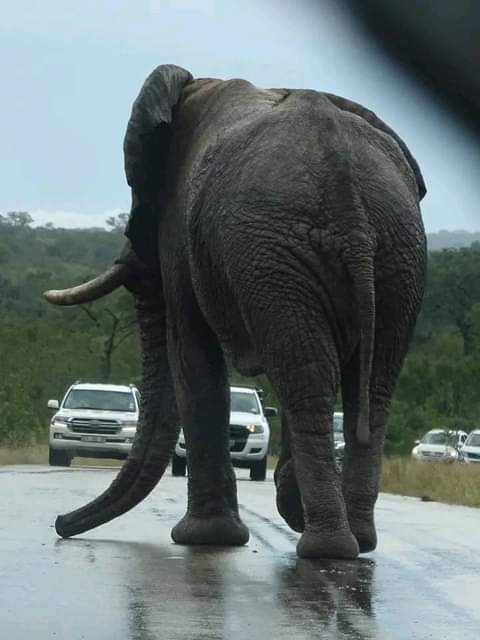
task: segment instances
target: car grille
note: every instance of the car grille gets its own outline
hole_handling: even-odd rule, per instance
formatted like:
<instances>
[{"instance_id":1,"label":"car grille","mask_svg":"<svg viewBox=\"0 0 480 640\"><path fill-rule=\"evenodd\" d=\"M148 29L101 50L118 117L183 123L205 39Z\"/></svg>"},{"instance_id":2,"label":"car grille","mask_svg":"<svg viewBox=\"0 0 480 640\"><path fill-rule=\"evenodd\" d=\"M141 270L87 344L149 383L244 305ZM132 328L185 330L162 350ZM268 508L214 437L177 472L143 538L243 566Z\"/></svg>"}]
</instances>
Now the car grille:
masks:
<instances>
[{"instance_id":1,"label":"car grille","mask_svg":"<svg viewBox=\"0 0 480 640\"><path fill-rule=\"evenodd\" d=\"M246 441L250 432L248 430L245 426L241 425L230 425L230 429L229 433L231 439L242 439Z\"/></svg>"},{"instance_id":2,"label":"car grille","mask_svg":"<svg viewBox=\"0 0 480 640\"><path fill-rule=\"evenodd\" d=\"M245 447L246 442L245 440L241 440L239 441L234 441L232 445L230 447L230 452L242 452Z\"/></svg>"},{"instance_id":3,"label":"car grille","mask_svg":"<svg viewBox=\"0 0 480 640\"><path fill-rule=\"evenodd\" d=\"M229 430L229 436L231 444L230 449L231 452L239 452L243 451L246 445L250 432L245 426L241 425L230 425ZM184 451L186 447L184 442L179 442L178 445Z\"/></svg>"},{"instance_id":4,"label":"car grille","mask_svg":"<svg viewBox=\"0 0 480 640\"><path fill-rule=\"evenodd\" d=\"M248 438L249 433L250 433L246 427L242 425L230 425L229 433L230 441L231 441L230 452L239 452L243 451L246 445Z\"/></svg>"},{"instance_id":5,"label":"car grille","mask_svg":"<svg viewBox=\"0 0 480 640\"><path fill-rule=\"evenodd\" d=\"M68 425L70 430L75 433L92 434L115 434L119 432L121 428L120 422L113 420L101 419L75 418Z\"/></svg>"},{"instance_id":6,"label":"car grille","mask_svg":"<svg viewBox=\"0 0 480 640\"><path fill-rule=\"evenodd\" d=\"M422 452L422 456L429 457L437 457L435 458L445 457L446 454L441 452Z\"/></svg>"},{"instance_id":7,"label":"car grille","mask_svg":"<svg viewBox=\"0 0 480 640\"><path fill-rule=\"evenodd\" d=\"M480 460L480 453L464 452L465 457L467 457L473 459Z\"/></svg>"}]
</instances>

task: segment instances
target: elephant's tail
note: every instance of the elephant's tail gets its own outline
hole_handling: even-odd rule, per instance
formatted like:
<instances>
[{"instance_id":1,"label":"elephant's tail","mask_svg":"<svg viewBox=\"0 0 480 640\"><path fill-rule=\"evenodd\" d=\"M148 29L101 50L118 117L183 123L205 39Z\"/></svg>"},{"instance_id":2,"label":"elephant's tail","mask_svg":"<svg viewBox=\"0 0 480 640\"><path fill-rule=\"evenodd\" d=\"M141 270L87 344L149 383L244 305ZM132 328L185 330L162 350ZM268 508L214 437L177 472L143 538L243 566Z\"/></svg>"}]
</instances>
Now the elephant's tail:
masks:
<instances>
[{"instance_id":1,"label":"elephant's tail","mask_svg":"<svg viewBox=\"0 0 480 640\"><path fill-rule=\"evenodd\" d=\"M357 305L360 332L359 353L358 407L359 409L356 430L357 441L363 444L368 444L370 436L370 383L375 345L375 289L374 266L374 252L368 247L360 260L357 256L349 261L348 269L353 281L355 297Z\"/></svg>"}]
</instances>

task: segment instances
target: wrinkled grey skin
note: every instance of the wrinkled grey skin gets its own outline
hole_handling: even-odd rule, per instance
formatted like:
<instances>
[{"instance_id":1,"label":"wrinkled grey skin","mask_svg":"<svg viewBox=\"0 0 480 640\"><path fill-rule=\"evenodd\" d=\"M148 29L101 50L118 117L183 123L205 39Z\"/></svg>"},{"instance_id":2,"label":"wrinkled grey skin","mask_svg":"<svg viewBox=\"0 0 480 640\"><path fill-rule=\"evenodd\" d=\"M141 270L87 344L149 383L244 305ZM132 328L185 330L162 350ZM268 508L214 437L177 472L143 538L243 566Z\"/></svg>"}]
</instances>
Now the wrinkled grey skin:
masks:
<instances>
[{"instance_id":1,"label":"wrinkled grey skin","mask_svg":"<svg viewBox=\"0 0 480 640\"><path fill-rule=\"evenodd\" d=\"M146 82L133 108L125 139L125 168L133 196L132 214L126 233L130 241L118 262L129 266L126 285L136 297L144 349L143 405L139 433L131 454L114 483L95 502L57 519L57 532L66 537L90 529L123 513L142 500L157 483L173 451L179 423L183 425L188 451L188 505L186 514L171 532L175 543L243 545L250 534L238 515L236 485L228 448L229 395L224 353L229 355L238 371L250 375L266 372L283 407L283 448L275 474L278 510L293 529L303 532L296 550L301 557L353 558L376 547L374 516L388 408L416 320L424 288L426 255L425 236L418 203L426 192L418 166L401 140L373 113L343 98L310 90L260 90L244 80L194 80L187 71L170 65L158 67ZM346 448L342 477L334 464L332 414L339 389L344 403Z\"/></svg>"}]
</instances>

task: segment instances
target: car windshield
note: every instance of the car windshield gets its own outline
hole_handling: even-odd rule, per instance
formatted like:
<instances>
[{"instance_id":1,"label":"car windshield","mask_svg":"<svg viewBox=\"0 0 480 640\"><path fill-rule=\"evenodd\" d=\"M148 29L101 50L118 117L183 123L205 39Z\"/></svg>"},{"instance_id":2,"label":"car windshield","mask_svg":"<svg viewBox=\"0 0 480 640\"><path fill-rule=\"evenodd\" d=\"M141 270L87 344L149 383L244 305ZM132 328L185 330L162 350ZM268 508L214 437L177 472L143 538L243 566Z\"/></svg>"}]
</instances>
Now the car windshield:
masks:
<instances>
[{"instance_id":1,"label":"car windshield","mask_svg":"<svg viewBox=\"0 0 480 640\"><path fill-rule=\"evenodd\" d=\"M441 432L429 432L422 438L421 442L422 444L437 445L452 445L456 443L457 438L445 431Z\"/></svg>"},{"instance_id":2,"label":"car windshield","mask_svg":"<svg viewBox=\"0 0 480 640\"><path fill-rule=\"evenodd\" d=\"M333 429L335 433L343 433L343 415L334 415L333 424Z\"/></svg>"},{"instance_id":3,"label":"car windshield","mask_svg":"<svg viewBox=\"0 0 480 640\"><path fill-rule=\"evenodd\" d=\"M475 433L477 434L471 434L467 440L465 444L468 446L480 447L480 433Z\"/></svg>"},{"instance_id":4,"label":"car windshield","mask_svg":"<svg viewBox=\"0 0 480 640\"><path fill-rule=\"evenodd\" d=\"M63 405L63 408L70 409L86 409L111 411L132 412L136 410L133 393L129 392L124 392L101 390L72 389L68 395Z\"/></svg>"},{"instance_id":5,"label":"car windshield","mask_svg":"<svg viewBox=\"0 0 480 640\"><path fill-rule=\"evenodd\" d=\"M255 414L259 414L260 411L257 399L254 393L238 392L233 391L231 394L231 412L243 412Z\"/></svg>"}]
</instances>

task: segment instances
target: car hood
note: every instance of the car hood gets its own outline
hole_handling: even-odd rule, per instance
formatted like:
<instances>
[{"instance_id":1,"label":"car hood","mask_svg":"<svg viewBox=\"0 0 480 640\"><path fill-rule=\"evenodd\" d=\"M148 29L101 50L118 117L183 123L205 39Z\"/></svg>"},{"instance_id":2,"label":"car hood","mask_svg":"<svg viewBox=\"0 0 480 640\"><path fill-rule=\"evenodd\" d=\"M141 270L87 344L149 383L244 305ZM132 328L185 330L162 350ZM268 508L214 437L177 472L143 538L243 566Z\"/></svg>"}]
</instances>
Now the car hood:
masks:
<instances>
[{"instance_id":1,"label":"car hood","mask_svg":"<svg viewBox=\"0 0 480 640\"><path fill-rule=\"evenodd\" d=\"M63 409L57 413L55 417L60 417L66 419L70 418L83 419L96 420L127 421L134 421L139 418L136 412L107 411L83 409Z\"/></svg>"},{"instance_id":2,"label":"car hood","mask_svg":"<svg viewBox=\"0 0 480 640\"><path fill-rule=\"evenodd\" d=\"M480 456L480 447L478 446L472 446L464 445L461 450L462 450L462 452L479 454Z\"/></svg>"},{"instance_id":3,"label":"car hood","mask_svg":"<svg viewBox=\"0 0 480 640\"><path fill-rule=\"evenodd\" d=\"M248 412L230 412L230 424L240 425L259 424L264 424L264 418L259 414L255 414Z\"/></svg>"}]
</instances>

